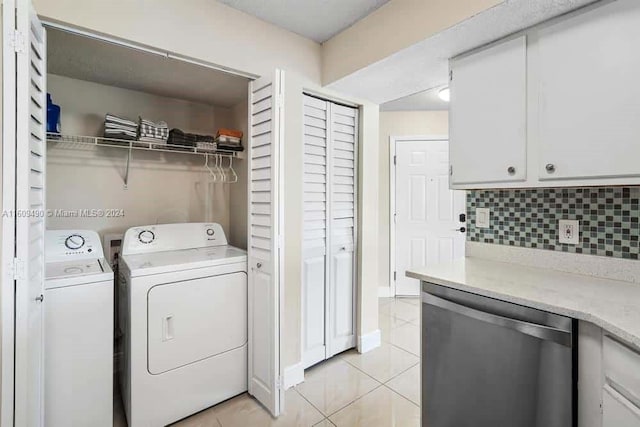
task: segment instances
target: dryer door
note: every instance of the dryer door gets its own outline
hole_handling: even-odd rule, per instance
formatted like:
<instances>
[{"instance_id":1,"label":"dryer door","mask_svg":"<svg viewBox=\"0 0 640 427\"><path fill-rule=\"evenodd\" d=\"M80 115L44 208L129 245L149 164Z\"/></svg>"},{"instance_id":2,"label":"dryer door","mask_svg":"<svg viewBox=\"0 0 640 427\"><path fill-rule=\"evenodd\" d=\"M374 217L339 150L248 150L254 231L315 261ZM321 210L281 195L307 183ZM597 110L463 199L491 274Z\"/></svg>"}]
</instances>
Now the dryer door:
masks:
<instances>
[{"instance_id":1,"label":"dryer door","mask_svg":"<svg viewBox=\"0 0 640 427\"><path fill-rule=\"evenodd\" d=\"M228 274L165 284L153 287L148 293L148 369L151 374L161 374L245 345L247 341L247 274L242 272Z\"/></svg>"}]
</instances>

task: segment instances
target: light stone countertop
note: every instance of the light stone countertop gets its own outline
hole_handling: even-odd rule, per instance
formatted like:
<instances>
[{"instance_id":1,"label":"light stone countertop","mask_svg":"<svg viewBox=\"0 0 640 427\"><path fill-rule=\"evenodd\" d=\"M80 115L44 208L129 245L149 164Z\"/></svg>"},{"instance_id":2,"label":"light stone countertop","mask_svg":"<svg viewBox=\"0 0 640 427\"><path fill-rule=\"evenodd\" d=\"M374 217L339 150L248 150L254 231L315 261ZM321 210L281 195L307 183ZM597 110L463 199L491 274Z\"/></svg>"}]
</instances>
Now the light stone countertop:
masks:
<instances>
[{"instance_id":1,"label":"light stone countertop","mask_svg":"<svg viewBox=\"0 0 640 427\"><path fill-rule=\"evenodd\" d=\"M473 257L469 257L449 263L444 263L407 271L407 276L428 282L530 307L547 311L592 323L640 349L640 284L595 277Z\"/></svg>"}]
</instances>

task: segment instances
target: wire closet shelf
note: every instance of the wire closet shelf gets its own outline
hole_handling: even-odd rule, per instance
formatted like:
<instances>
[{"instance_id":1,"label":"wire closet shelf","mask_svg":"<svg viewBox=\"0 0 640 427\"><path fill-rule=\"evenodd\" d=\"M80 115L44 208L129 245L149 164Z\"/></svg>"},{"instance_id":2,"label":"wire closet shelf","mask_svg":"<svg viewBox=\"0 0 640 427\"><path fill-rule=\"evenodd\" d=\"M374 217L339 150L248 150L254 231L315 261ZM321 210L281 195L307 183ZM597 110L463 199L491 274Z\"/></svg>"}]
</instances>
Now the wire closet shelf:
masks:
<instances>
[{"instance_id":1,"label":"wire closet shelf","mask_svg":"<svg viewBox=\"0 0 640 427\"><path fill-rule=\"evenodd\" d=\"M202 155L205 160L204 167L213 178L213 182L228 183L238 183L238 176L233 167L233 159L240 157L240 152L227 150L222 150L211 147L184 146L162 143L153 143L144 141L128 140L101 137L68 135L52 133L47 133L47 142L53 144L60 145L64 148L73 149L80 149L94 147L107 147L123 149L127 149L126 168L123 178L125 190L128 186L132 150L140 150L180 154ZM223 163L224 158L228 159L228 166ZM213 159L211 164L209 158Z\"/></svg>"},{"instance_id":2,"label":"wire closet shelf","mask_svg":"<svg viewBox=\"0 0 640 427\"><path fill-rule=\"evenodd\" d=\"M82 136L47 133L47 143L55 143L64 144L65 148L80 148L90 146L110 147L114 148L140 150L174 153L179 153L201 155L211 155L213 154L228 157L239 157L239 152L214 148L210 148L190 146L175 145L163 143L153 143L141 141L129 140L90 136Z\"/></svg>"}]
</instances>

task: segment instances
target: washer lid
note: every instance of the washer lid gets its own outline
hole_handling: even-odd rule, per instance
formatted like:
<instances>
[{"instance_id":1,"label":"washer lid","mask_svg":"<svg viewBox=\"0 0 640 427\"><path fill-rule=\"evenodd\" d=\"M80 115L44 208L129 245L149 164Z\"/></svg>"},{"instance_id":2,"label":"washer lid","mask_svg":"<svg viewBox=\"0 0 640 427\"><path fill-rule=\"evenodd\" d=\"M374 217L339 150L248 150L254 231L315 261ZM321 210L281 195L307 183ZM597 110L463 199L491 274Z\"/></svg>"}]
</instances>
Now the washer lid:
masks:
<instances>
[{"instance_id":1,"label":"washer lid","mask_svg":"<svg viewBox=\"0 0 640 427\"><path fill-rule=\"evenodd\" d=\"M88 259L86 260L81 260L58 262L46 263L45 270L45 288L50 289L60 287L99 282L113 280L113 272L105 259Z\"/></svg>"},{"instance_id":2,"label":"washer lid","mask_svg":"<svg viewBox=\"0 0 640 427\"><path fill-rule=\"evenodd\" d=\"M121 258L126 264L130 271L131 277L142 276L209 267L234 263L242 263L247 261L247 255L246 251L232 246L227 245L225 246L199 248L130 255L125 255Z\"/></svg>"}]
</instances>

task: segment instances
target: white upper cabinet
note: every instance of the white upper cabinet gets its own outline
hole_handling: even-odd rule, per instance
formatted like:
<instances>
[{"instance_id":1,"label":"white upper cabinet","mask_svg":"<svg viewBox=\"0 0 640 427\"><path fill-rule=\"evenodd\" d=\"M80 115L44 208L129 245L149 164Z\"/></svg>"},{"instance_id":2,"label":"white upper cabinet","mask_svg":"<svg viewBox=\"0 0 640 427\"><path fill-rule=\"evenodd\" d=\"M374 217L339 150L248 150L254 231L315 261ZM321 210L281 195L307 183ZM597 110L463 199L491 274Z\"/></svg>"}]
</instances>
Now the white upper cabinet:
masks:
<instances>
[{"instance_id":1,"label":"white upper cabinet","mask_svg":"<svg viewBox=\"0 0 640 427\"><path fill-rule=\"evenodd\" d=\"M540 30L538 43L539 55L538 99L539 141L538 173L540 180L570 180L582 178L640 177L640 54L640 6L637 0L620 0L572 17Z\"/></svg>"},{"instance_id":2,"label":"white upper cabinet","mask_svg":"<svg viewBox=\"0 0 640 427\"><path fill-rule=\"evenodd\" d=\"M600 2L525 31L521 37L508 39L490 47L465 54L451 60L452 82L450 137L451 185L453 189L625 185L640 185L640 31L640 0L618 0L609 2Z\"/></svg>"},{"instance_id":3,"label":"white upper cabinet","mask_svg":"<svg viewBox=\"0 0 640 427\"><path fill-rule=\"evenodd\" d=\"M451 83L450 160L452 167L451 185L460 184L498 183L514 181L523 181L527 178L526 167L526 148L527 144L526 125L526 83L527 79L526 48L526 37L522 36L496 45L476 53L451 61L452 78Z\"/></svg>"}]
</instances>

